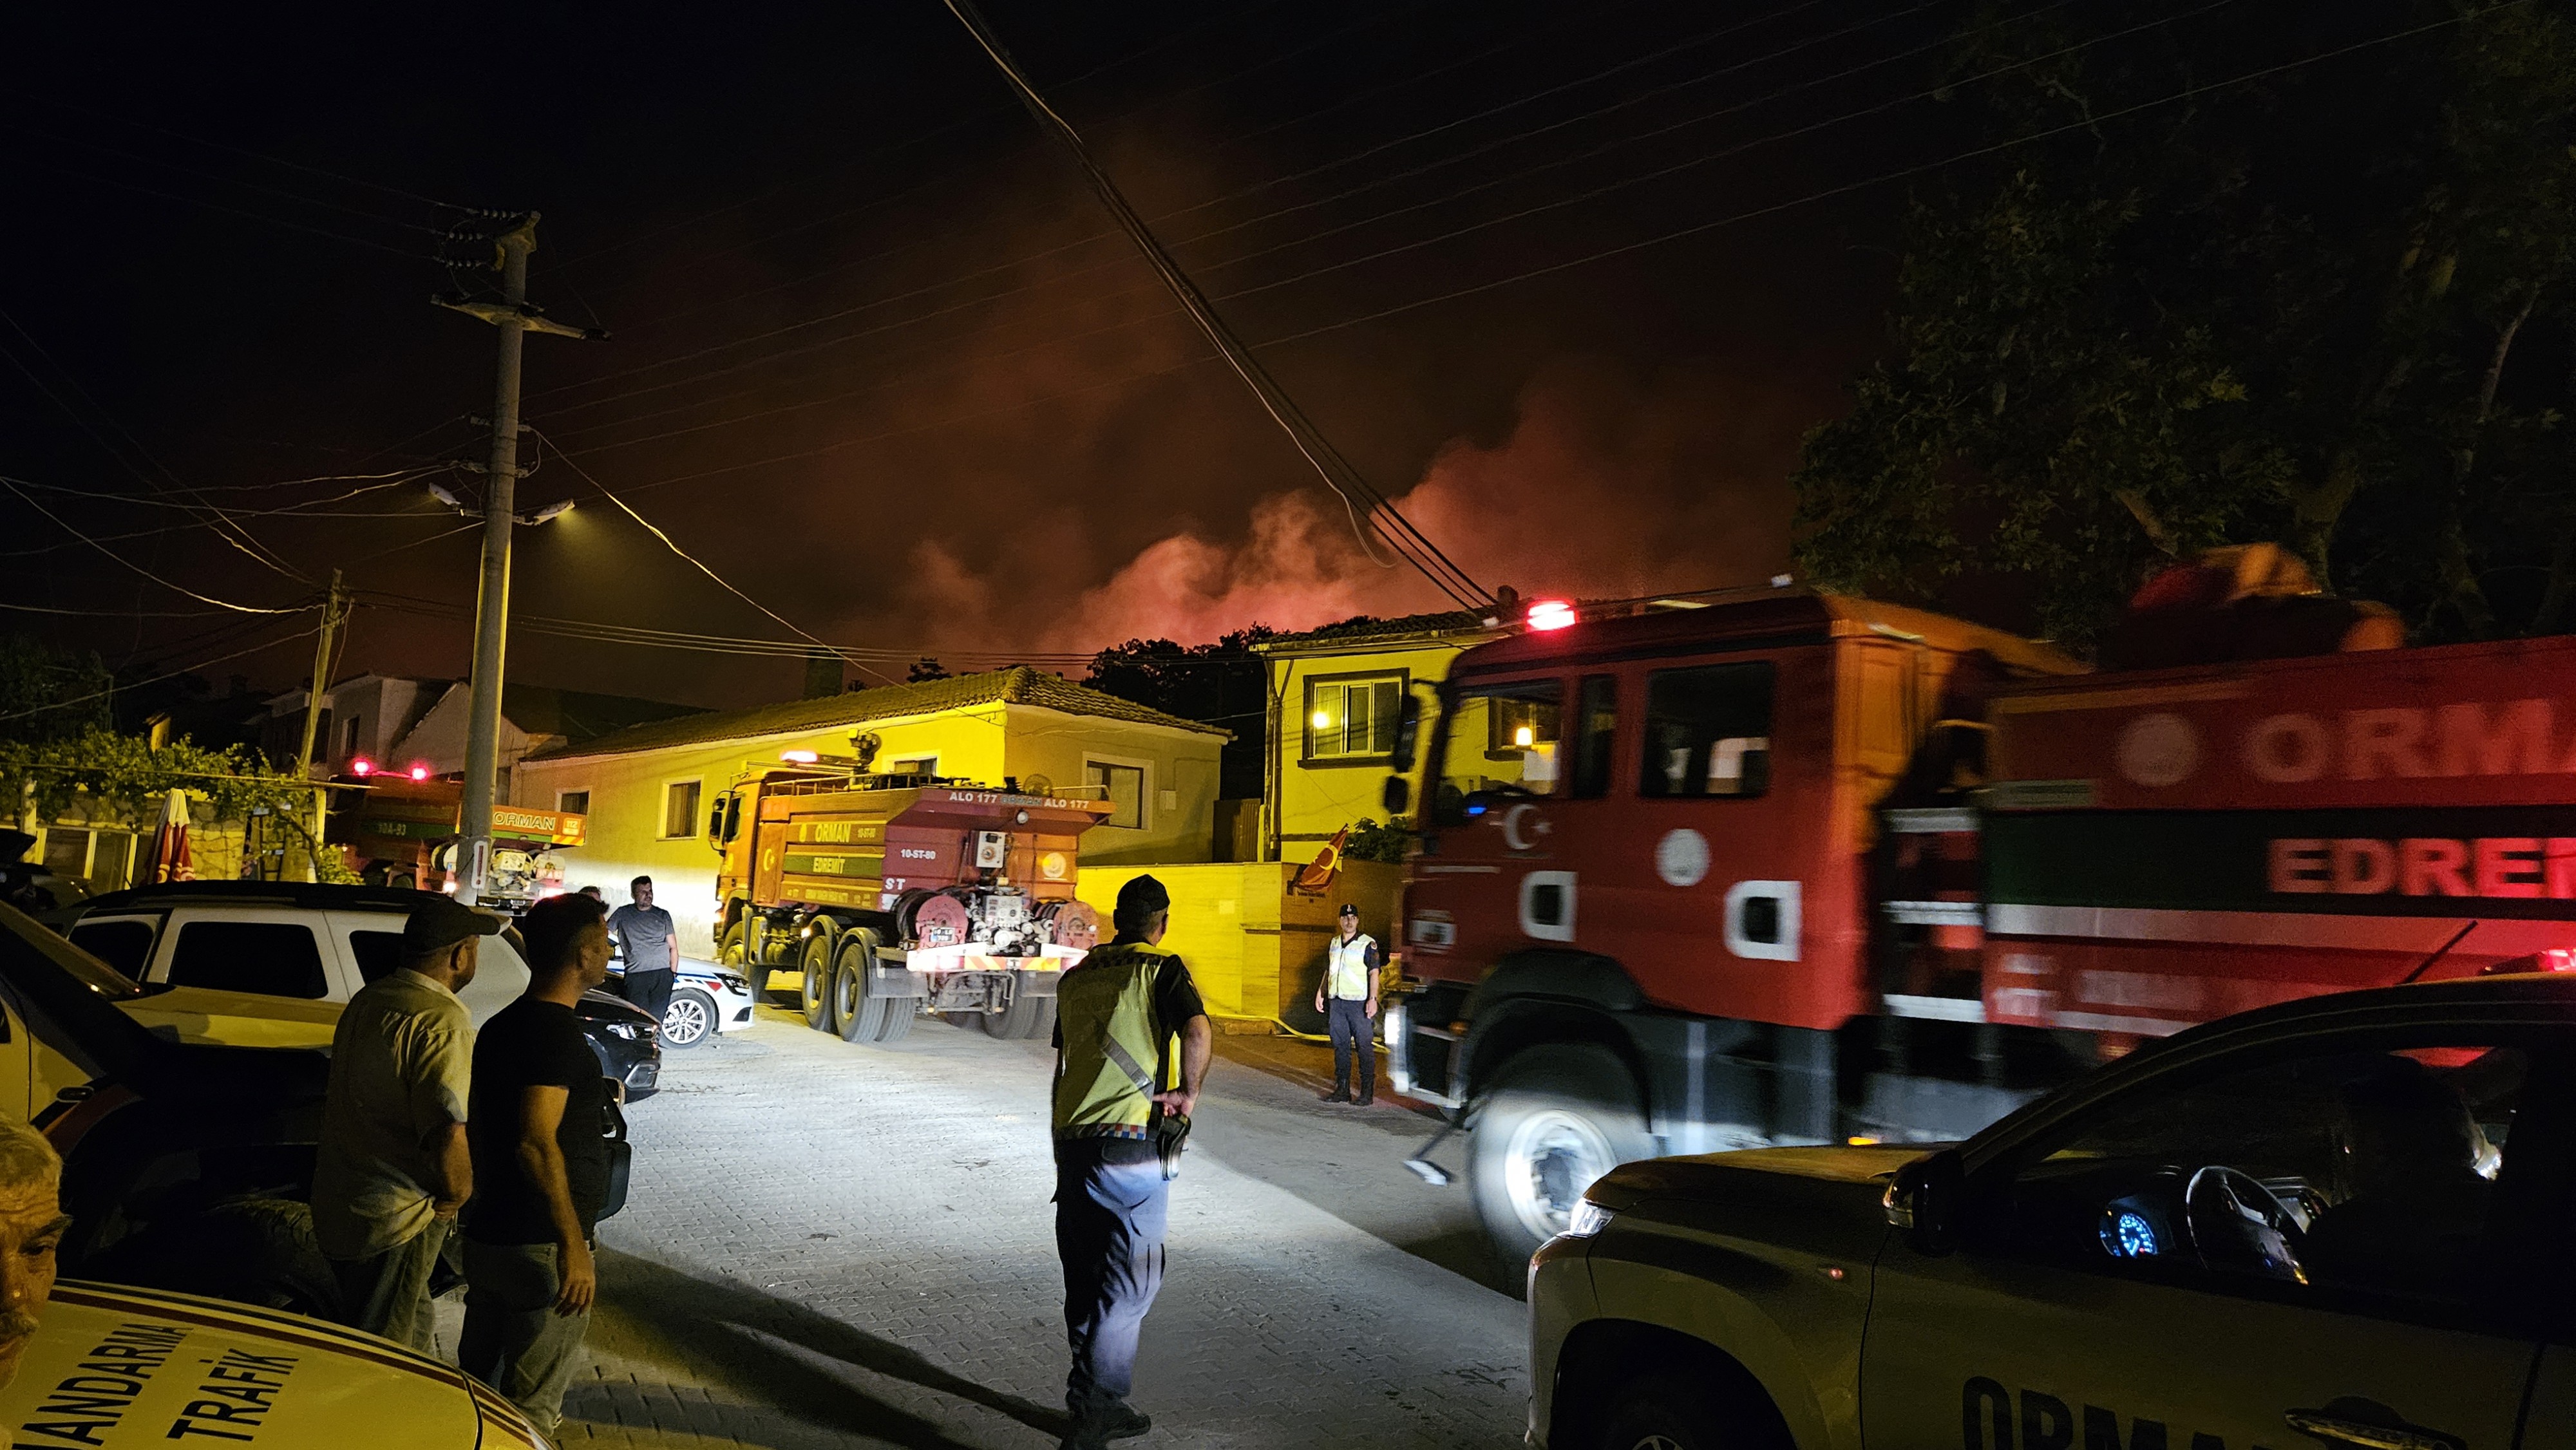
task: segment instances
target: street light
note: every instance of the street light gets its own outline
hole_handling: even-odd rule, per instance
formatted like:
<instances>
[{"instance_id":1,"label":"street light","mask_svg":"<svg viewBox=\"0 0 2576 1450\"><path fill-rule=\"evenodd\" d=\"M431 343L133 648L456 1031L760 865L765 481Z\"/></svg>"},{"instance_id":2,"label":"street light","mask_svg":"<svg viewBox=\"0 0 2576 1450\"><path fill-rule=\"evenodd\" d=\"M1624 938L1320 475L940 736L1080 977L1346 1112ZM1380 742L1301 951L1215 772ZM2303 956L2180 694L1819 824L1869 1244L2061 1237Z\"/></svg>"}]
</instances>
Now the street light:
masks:
<instances>
[{"instance_id":1,"label":"street light","mask_svg":"<svg viewBox=\"0 0 2576 1450\"><path fill-rule=\"evenodd\" d=\"M517 526L530 527L545 523L573 510L577 502L572 499L565 499L545 506L530 514L512 514L512 520ZM486 517L482 509L468 505L452 492L436 483L427 484L427 489L437 501L463 516L480 520Z\"/></svg>"}]
</instances>

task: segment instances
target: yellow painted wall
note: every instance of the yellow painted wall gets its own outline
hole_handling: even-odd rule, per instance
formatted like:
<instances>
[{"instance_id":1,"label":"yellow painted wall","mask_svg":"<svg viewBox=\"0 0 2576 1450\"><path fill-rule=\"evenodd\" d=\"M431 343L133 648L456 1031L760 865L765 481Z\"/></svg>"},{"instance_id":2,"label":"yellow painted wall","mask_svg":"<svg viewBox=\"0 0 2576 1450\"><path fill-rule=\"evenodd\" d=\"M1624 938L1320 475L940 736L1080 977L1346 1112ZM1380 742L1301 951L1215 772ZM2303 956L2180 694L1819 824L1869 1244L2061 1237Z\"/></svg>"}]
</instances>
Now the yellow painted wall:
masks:
<instances>
[{"instance_id":1,"label":"yellow painted wall","mask_svg":"<svg viewBox=\"0 0 2576 1450\"><path fill-rule=\"evenodd\" d=\"M1271 722L1272 838L1279 859L1301 863L1311 859L1319 844L1341 828L1364 819L1384 820L1381 793L1391 768L1385 760L1310 762L1306 757L1309 726L1309 681L1340 676L1408 672L1413 686L1441 681L1463 646L1449 643L1431 643L1356 653L1273 656L1270 667L1273 718ZM1427 690L1413 691L1427 714L1432 707Z\"/></svg>"},{"instance_id":2,"label":"yellow painted wall","mask_svg":"<svg viewBox=\"0 0 2576 1450\"><path fill-rule=\"evenodd\" d=\"M1303 862L1268 862L1083 869L1076 893L1100 913L1106 932L1119 890L1136 875L1151 874L1166 887L1173 900L1171 925L1162 945L1184 957L1212 1015L1283 1020L1302 1031L1322 1029L1311 1002L1339 904L1347 899L1360 907L1362 929L1386 946L1391 931L1402 868L1377 862L1350 862L1323 898L1297 896L1287 889Z\"/></svg>"},{"instance_id":3,"label":"yellow painted wall","mask_svg":"<svg viewBox=\"0 0 2576 1450\"><path fill-rule=\"evenodd\" d=\"M1145 831L1096 829L1084 839L1085 861L1105 836L1107 852L1118 859L1165 859L1152 853L1172 851L1175 859L1204 860L1212 833L1213 765L1221 741L1216 736L1025 706L996 704L961 711L626 754L526 760L517 765L511 803L553 810L564 792L589 791L588 840L582 848L561 852L568 886L598 885L611 905L624 903L632 876L654 876L658 903L673 914L684 953L712 956L717 855L705 837L705 809L751 765L775 764L789 748L847 755L854 730L873 733L882 740L878 763L935 754L937 773L999 785L1005 776L1047 775L1058 787L1080 786L1084 753L1146 762L1153 781L1178 779L1187 772L1179 761L1205 759L1211 784L1203 797L1183 795L1165 810L1157 785L1149 780ZM689 836L673 839L661 835L665 787L673 781L700 780L700 806Z\"/></svg>"}]
</instances>

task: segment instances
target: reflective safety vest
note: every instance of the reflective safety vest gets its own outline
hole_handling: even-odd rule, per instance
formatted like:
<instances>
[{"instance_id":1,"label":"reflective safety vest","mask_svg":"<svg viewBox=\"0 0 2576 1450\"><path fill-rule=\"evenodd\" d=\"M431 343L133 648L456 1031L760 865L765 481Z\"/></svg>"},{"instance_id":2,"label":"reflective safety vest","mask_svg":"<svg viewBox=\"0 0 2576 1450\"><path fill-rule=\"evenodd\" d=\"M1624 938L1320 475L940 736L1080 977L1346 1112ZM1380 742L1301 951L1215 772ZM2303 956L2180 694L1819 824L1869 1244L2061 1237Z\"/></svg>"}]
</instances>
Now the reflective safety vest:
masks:
<instances>
[{"instance_id":1,"label":"reflective safety vest","mask_svg":"<svg viewBox=\"0 0 2576 1450\"><path fill-rule=\"evenodd\" d=\"M1126 942L1097 947L1058 980L1059 1022L1063 1044L1051 1115L1058 1136L1146 1137L1149 1129L1161 1043L1152 1012L1152 988L1162 965L1175 954L1144 943Z\"/></svg>"},{"instance_id":2,"label":"reflective safety vest","mask_svg":"<svg viewBox=\"0 0 2576 1450\"><path fill-rule=\"evenodd\" d=\"M1357 933L1345 944L1337 930L1330 941L1326 983L1327 994L1331 997L1346 1000L1364 1000L1369 996L1367 955L1376 945L1367 933Z\"/></svg>"}]
</instances>

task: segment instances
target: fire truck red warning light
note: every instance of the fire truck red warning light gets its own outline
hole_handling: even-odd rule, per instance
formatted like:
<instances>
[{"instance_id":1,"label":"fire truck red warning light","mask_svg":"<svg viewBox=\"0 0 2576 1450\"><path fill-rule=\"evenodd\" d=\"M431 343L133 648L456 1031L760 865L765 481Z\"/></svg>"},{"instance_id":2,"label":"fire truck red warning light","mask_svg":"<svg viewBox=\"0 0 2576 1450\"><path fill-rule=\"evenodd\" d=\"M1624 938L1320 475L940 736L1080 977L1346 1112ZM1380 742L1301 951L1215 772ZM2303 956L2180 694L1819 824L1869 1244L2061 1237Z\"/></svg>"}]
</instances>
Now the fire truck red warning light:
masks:
<instances>
[{"instance_id":1,"label":"fire truck red warning light","mask_svg":"<svg viewBox=\"0 0 2576 1450\"><path fill-rule=\"evenodd\" d=\"M357 757L351 761L350 768L351 773L360 777L366 777L372 774L376 768L374 762L365 757Z\"/></svg>"},{"instance_id":2,"label":"fire truck red warning light","mask_svg":"<svg viewBox=\"0 0 2576 1450\"><path fill-rule=\"evenodd\" d=\"M1525 617L1528 627L1534 631L1553 631L1569 627L1577 622L1577 615L1572 602L1556 599L1543 599L1534 602L1528 607Z\"/></svg>"},{"instance_id":3,"label":"fire truck red warning light","mask_svg":"<svg viewBox=\"0 0 2576 1450\"><path fill-rule=\"evenodd\" d=\"M415 762L409 769L408 774L410 779L416 782L425 781L429 778L430 772L427 765Z\"/></svg>"}]
</instances>

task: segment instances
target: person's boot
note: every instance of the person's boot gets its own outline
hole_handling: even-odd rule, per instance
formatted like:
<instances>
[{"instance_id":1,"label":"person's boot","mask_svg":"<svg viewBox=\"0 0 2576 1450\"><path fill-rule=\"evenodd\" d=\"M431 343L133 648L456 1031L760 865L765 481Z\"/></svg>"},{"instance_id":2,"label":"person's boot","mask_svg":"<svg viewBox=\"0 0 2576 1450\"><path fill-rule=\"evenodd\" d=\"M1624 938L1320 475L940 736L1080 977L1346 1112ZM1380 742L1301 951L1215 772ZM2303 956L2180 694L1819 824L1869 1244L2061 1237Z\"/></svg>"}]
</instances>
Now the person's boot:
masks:
<instances>
[{"instance_id":1,"label":"person's boot","mask_svg":"<svg viewBox=\"0 0 2576 1450\"><path fill-rule=\"evenodd\" d=\"M1094 1421L1096 1432L1103 1442L1142 1436L1150 1430L1151 1418L1121 1400L1102 1408Z\"/></svg>"},{"instance_id":2,"label":"person's boot","mask_svg":"<svg viewBox=\"0 0 2576 1450\"><path fill-rule=\"evenodd\" d=\"M1348 1085L1344 1083L1337 1083L1331 1092L1322 1095L1321 1100L1328 1103L1350 1103L1352 1099Z\"/></svg>"},{"instance_id":3,"label":"person's boot","mask_svg":"<svg viewBox=\"0 0 2576 1450\"><path fill-rule=\"evenodd\" d=\"M1374 1083L1370 1082L1363 1085L1355 1103L1360 1106L1368 1106L1374 1103Z\"/></svg>"}]
</instances>

